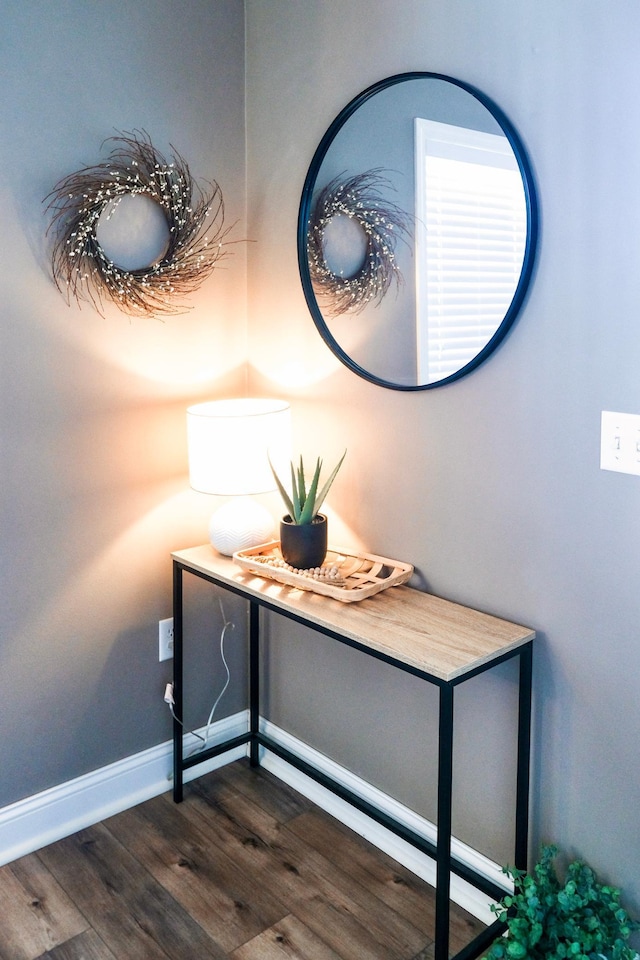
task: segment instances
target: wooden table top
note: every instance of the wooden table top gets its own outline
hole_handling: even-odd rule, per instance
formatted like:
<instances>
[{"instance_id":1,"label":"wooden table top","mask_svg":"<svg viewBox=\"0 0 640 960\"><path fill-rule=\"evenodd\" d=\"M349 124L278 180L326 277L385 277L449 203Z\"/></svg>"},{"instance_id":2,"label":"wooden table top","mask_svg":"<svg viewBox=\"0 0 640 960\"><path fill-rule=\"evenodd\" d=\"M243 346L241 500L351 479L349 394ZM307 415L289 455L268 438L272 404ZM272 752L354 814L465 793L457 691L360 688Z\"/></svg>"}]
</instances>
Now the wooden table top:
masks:
<instances>
[{"instance_id":1,"label":"wooden table top","mask_svg":"<svg viewBox=\"0 0 640 960\"><path fill-rule=\"evenodd\" d=\"M171 557L184 566L237 589L249 598L265 599L273 606L301 617L311 625L328 629L421 672L447 682L457 679L527 643L536 636L533 630L406 586L394 586L358 602L347 603L279 583L243 570L230 558L221 556L210 544L173 552Z\"/></svg>"}]
</instances>

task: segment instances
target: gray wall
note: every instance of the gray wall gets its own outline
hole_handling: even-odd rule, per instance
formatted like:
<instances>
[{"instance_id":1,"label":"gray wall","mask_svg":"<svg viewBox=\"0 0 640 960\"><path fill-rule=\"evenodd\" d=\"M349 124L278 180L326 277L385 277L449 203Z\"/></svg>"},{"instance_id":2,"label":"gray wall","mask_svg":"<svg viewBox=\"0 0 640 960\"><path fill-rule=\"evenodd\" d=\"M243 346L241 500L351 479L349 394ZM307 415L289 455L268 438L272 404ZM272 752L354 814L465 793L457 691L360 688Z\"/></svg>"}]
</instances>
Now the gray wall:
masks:
<instances>
[{"instance_id":1,"label":"gray wall","mask_svg":"<svg viewBox=\"0 0 640 960\"><path fill-rule=\"evenodd\" d=\"M429 591L532 626L537 630L533 780L533 853L542 841L556 841L570 856L585 856L603 876L623 886L629 904L640 914L638 753L640 645L638 618L640 479L599 471L599 419L601 409L640 412L639 270L640 218L638 113L640 9L635 0L604 4L599 0L359 0L312 3L248 0L247 92L248 126L248 207L254 244L249 253L249 314L253 389L291 396L299 449L328 455L348 446L348 458L331 495L333 542L353 544L415 563ZM394 73L420 69L444 73L474 84L500 105L525 141L539 186L542 226L537 272L521 318L500 350L471 376L448 387L417 394L399 394L360 381L331 356L310 322L297 274L295 236L297 205L308 164L323 132L342 107L365 86ZM272 654L272 717L425 813L434 817L432 734L423 728L435 710L434 697L416 683L304 633L289 634ZM476 680L459 697L458 775L461 789L454 817L457 834L498 861L510 860L512 749L515 673L507 667L490 679Z\"/></svg>"},{"instance_id":2,"label":"gray wall","mask_svg":"<svg viewBox=\"0 0 640 960\"><path fill-rule=\"evenodd\" d=\"M49 278L43 198L60 178L105 157L101 142L118 130L145 129L162 152L174 143L198 178L218 179L224 194L229 223L239 221L232 237L246 237L244 170L244 10L241 0L142 0L133 4L119 0L0 0L0 59L4 86L0 106L0 333L1 569L0 674L0 806L168 739L171 721L162 698L171 664L158 664L157 621L171 613L169 550L204 541L210 502L187 489L185 409L189 402L232 390L245 390L245 246L238 245L232 258L191 297L192 311L182 317L131 320L113 306L101 317L90 307L67 306ZM220 613L214 602L208 635L219 636ZM202 691L201 724L210 706ZM225 705L227 713L239 706L231 698ZM195 608L205 613L205 597Z\"/></svg>"}]
</instances>

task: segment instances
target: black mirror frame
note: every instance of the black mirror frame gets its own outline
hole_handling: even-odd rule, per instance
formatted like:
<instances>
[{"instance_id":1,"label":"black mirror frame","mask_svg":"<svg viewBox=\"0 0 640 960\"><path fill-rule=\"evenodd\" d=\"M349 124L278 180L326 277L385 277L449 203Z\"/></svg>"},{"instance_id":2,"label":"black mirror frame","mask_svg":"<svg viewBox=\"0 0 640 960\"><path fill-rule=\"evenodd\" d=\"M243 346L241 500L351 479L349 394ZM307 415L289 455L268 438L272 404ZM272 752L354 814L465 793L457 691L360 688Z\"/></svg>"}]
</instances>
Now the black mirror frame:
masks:
<instances>
[{"instance_id":1,"label":"black mirror frame","mask_svg":"<svg viewBox=\"0 0 640 960\"><path fill-rule=\"evenodd\" d=\"M299 209L297 231L298 266L306 301L316 326L325 342L340 361L360 377L382 387L404 391L413 391L431 389L449 384L470 373L493 353L512 327L523 304L533 273L537 248L539 219L537 195L533 174L525 149L514 127L500 108L487 96L469 84L442 74L418 71L393 75L368 87L348 103L329 126L315 151L304 182ZM472 95L490 112L502 129L514 153L522 177L527 216L527 233L521 273L514 295L503 320L493 336L476 356L453 374L440 380L424 384L399 384L376 376L359 365L345 352L332 335L323 316L314 293L310 273L307 251L308 224L311 216L316 179L322 163L337 134L353 114L369 99L385 89L405 81L418 79L435 79L451 83Z\"/></svg>"}]
</instances>

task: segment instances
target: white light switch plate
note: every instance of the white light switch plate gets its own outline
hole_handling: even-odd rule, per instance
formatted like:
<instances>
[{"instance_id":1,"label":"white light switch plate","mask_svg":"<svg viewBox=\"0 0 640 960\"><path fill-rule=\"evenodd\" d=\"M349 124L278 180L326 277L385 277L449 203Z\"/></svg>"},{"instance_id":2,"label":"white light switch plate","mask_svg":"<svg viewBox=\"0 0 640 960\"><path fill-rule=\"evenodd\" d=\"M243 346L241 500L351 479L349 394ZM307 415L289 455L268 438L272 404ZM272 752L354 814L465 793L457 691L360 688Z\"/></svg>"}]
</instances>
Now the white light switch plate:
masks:
<instances>
[{"instance_id":1,"label":"white light switch plate","mask_svg":"<svg viewBox=\"0 0 640 960\"><path fill-rule=\"evenodd\" d=\"M600 465L601 469L636 475L640 475L640 415L603 411L601 415L601 452Z\"/></svg>"}]
</instances>

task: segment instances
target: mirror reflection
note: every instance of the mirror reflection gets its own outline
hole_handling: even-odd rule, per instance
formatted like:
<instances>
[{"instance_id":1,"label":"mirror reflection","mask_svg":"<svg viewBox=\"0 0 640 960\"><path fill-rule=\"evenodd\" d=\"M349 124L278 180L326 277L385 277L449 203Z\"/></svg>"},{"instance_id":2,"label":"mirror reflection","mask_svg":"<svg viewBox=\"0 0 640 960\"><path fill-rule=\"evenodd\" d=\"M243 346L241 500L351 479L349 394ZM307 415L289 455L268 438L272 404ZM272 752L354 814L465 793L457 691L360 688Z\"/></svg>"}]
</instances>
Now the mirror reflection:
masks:
<instances>
[{"instance_id":1,"label":"mirror reflection","mask_svg":"<svg viewBox=\"0 0 640 960\"><path fill-rule=\"evenodd\" d=\"M523 299L532 270L537 224L533 183L523 148L507 120L487 98L460 82L434 74L405 74L380 82L352 101L331 125L314 156L303 191L298 228L298 255L303 286L314 320L329 346L351 369L375 383L400 389L422 389L447 383L471 371L491 353L511 326Z\"/></svg>"}]
</instances>

